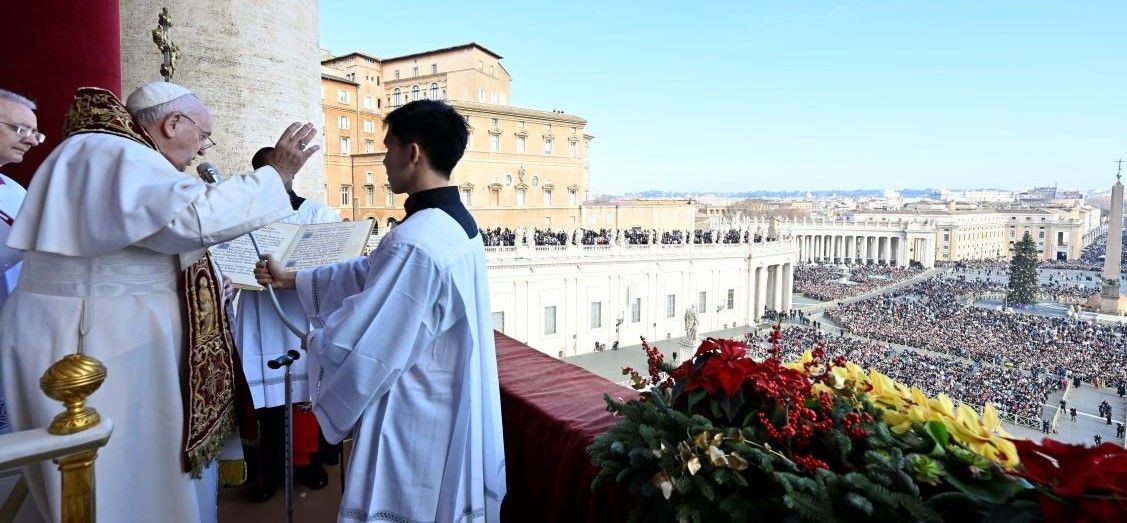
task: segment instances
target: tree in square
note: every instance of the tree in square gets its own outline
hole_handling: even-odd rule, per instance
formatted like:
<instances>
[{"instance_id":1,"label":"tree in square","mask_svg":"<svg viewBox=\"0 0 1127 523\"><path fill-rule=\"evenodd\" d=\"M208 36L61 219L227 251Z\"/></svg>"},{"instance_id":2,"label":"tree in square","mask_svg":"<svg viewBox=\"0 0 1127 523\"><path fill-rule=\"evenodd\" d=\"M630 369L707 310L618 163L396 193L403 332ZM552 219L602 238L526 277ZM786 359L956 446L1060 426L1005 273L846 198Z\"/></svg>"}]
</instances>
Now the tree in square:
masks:
<instances>
[{"instance_id":1,"label":"tree in square","mask_svg":"<svg viewBox=\"0 0 1127 523\"><path fill-rule=\"evenodd\" d=\"M1028 230L1016 245L1013 257L1010 264L1008 289L1006 297L1007 304L1031 304L1035 302L1039 286L1037 270L1039 262L1037 248Z\"/></svg>"}]
</instances>

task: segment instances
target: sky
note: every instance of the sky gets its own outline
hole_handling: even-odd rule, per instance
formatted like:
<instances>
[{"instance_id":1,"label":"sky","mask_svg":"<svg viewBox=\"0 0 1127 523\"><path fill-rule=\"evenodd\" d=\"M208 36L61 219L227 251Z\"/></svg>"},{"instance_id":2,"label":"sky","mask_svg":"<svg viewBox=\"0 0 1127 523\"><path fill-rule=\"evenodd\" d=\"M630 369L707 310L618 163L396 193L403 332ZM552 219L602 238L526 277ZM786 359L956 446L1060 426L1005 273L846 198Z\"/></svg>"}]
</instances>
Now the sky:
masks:
<instances>
[{"instance_id":1,"label":"sky","mask_svg":"<svg viewBox=\"0 0 1127 523\"><path fill-rule=\"evenodd\" d=\"M651 190L706 192L722 191L918 188L1021 188L1050 185L1078 189L1105 188L1114 183L1115 161L1127 153L1127 1L790 1L687 2L643 1L403 2L320 0L321 46L336 54L360 51L384 58L475 41L500 55L512 78L511 105L542 110L560 109L588 120L587 133L593 135L589 160L591 190L598 195Z\"/></svg>"}]
</instances>

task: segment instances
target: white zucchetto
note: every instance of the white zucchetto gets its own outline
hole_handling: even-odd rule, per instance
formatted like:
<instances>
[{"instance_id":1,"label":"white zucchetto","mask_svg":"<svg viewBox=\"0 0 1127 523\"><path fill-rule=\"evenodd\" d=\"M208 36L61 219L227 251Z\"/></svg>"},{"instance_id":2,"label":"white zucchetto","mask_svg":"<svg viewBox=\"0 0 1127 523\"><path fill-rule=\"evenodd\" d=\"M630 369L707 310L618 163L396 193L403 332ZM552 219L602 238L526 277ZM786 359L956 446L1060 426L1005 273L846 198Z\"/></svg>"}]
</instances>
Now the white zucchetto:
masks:
<instances>
[{"instance_id":1,"label":"white zucchetto","mask_svg":"<svg viewBox=\"0 0 1127 523\"><path fill-rule=\"evenodd\" d=\"M178 84L162 81L155 81L144 84L131 93L128 97L126 103L127 110L132 113L166 103L181 97L195 94L190 90Z\"/></svg>"}]
</instances>

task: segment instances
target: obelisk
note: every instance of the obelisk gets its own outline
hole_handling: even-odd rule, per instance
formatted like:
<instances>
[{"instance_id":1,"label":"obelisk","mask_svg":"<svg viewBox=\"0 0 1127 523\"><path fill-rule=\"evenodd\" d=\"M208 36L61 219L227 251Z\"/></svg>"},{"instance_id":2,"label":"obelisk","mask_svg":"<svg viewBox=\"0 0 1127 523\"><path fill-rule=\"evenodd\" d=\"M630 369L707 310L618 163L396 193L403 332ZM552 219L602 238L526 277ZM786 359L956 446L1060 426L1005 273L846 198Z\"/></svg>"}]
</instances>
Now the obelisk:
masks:
<instances>
[{"instance_id":1,"label":"obelisk","mask_svg":"<svg viewBox=\"0 0 1127 523\"><path fill-rule=\"evenodd\" d=\"M1120 173L1117 172L1117 182L1112 188L1105 259L1102 275L1103 290L1102 288L1100 312L1110 314L1121 314L1123 310L1123 299L1120 293L1120 278L1122 255L1123 219L1123 185L1120 180Z\"/></svg>"}]
</instances>

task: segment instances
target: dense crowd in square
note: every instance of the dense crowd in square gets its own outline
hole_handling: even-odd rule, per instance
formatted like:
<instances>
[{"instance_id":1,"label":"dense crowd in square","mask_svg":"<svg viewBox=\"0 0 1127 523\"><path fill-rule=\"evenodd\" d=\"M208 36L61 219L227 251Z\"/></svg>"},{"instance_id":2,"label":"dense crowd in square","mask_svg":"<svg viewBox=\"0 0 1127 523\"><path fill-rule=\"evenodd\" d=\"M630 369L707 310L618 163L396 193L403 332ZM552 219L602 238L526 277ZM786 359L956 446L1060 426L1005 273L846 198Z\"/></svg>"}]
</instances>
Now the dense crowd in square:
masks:
<instances>
[{"instance_id":1,"label":"dense crowd in square","mask_svg":"<svg viewBox=\"0 0 1127 523\"><path fill-rule=\"evenodd\" d=\"M857 296L878 288L894 284L920 274L923 269L916 267L901 268L878 265L858 265L849 267L848 283L841 281L840 267L833 265L804 264L796 266L794 274L794 291L807 297L821 301L830 301Z\"/></svg>"}]
</instances>

